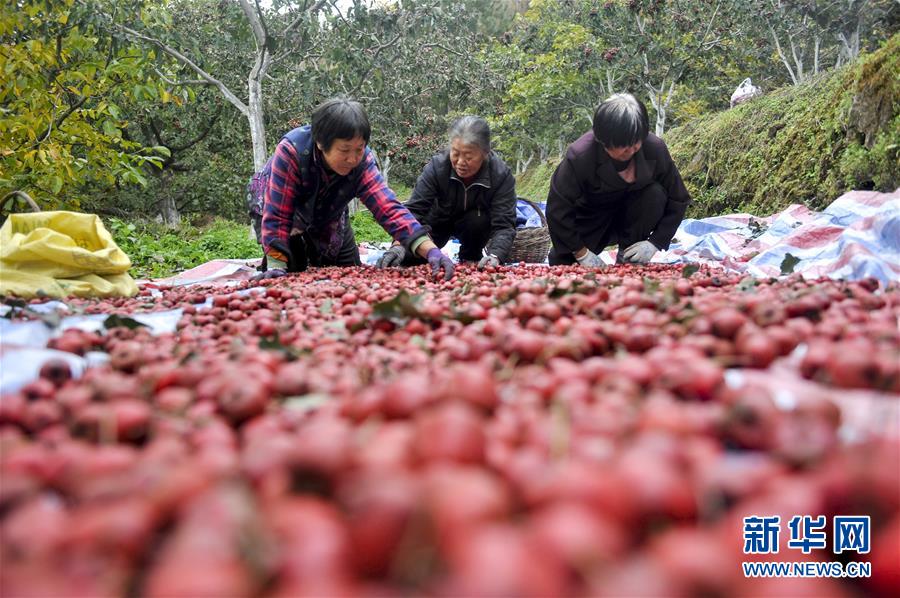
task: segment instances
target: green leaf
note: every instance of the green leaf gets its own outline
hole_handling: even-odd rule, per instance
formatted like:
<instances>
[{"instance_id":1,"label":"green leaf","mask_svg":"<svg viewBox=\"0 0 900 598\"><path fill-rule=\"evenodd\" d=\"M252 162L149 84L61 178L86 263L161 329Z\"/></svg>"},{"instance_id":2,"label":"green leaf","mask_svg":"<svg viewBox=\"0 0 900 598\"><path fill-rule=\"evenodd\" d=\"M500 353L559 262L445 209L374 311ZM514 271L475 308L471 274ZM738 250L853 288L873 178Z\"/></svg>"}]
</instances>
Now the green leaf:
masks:
<instances>
[{"instance_id":1,"label":"green leaf","mask_svg":"<svg viewBox=\"0 0 900 598\"><path fill-rule=\"evenodd\" d=\"M744 292L748 291L754 288L758 285L758 281L754 278L748 276L742 279L737 286L737 290Z\"/></svg>"},{"instance_id":2,"label":"green leaf","mask_svg":"<svg viewBox=\"0 0 900 598\"><path fill-rule=\"evenodd\" d=\"M152 146L152 151L163 156L167 157L171 157L171 152L169 148L165 146Z\"/></svg>"},{"instance_id":3,"label":"green leaf","mask_svg":"<svg viewBox=\"0 0 900 598\"><path fill-rule=\"evenodd\" d=\"M794 272L795 266L802 260L796 257L789 253L787 253L782 261L780 266L782 275L786 275Z\"/></svg>"},{"instance_id":4,"label":"green leaf","mask_svg":"<svg viewBox=\"0 0 900 598\"><path fill-rule=\"evenodd\" d=\"M264 338L260 340L258 345L260 349L279 352L283 354L288 360L294 360L299 356L299 352L295 347L283 344L277 335L276 336Z\"/></svg>"},{"instance_id":5,"label":"green leaf","mask_svg":"<svg viewBox=\"0 0 900 598\"><path fill-rule=\"evenodd\" d=\"M430 319L418 309L418 305L421 301L423 295L411 295L405 290L401 290L393 299L377 303L373 307L371 318L378 319L403 320L410 318L418 318L424 320Z\"/></svg>"},{"instance_id":6,"label":"green leaf","mask_svg":"<svg viewBox=\"0 0 900 598\"><path fill-rule=\"evenodd\" d=\"M700 267L696 264L688 264L683 268L682 277L685 278L689 278L699 271Z\"/></svg>"},{"instance_id":7,"label":"green leaf","mask_svg":"<svg viewBox=\"0 0 900 598\"><path fill-rule=\"evenodd\" d=\"M103 327L108 330L118 327L124 327L132 330L141 327L146 327L146 325L132 318L131 318L114 314L106 318L103 323Z\"/></svg>"},{"instance_id":8,"label":"green leaf","mask_svg":"<svg viewBox=\"0 0 900 598\"><path fill-rule=\"evenodd\" d=\"M54 194L59 193L63 185L63 181L61 177L57 175L51 175L49 179L51 190Z\"/></svg>"}]
</instances>

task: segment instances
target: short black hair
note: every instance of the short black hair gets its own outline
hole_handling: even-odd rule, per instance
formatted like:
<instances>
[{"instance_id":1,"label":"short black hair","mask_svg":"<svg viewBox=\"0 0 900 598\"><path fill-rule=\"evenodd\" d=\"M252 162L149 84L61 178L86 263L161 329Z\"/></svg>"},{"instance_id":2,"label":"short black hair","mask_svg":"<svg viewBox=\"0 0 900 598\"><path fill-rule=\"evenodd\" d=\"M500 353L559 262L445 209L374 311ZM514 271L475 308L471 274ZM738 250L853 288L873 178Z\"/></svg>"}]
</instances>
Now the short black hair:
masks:
<instances>
[{"instance_id":1,"label":"short black hair","mask_svg":"<svg viewBox=\"0 0 900 598\"><path fill-rule=\"evenodd\" d=\"M617 148L628 147L645 140L649 133L649 118L645 105L631 94L627 93L615 94L600 104L595 112L592 127L595 139L607 148Z\"/></svg>"},{"instance_id":2,"label":"short black hair","mask_svg":"<svg viewBox=\"0 0 900 598\"><path fill-rule=\"evenodd\" d=\"M324 151L328 151L336 139L352 139L361 136L368 145L371 130L367 114L363 106L357 101L342 97L336 97L327 100L318 106L312 114L311 125L313 139Z\"/></svg>"}]
</instances>

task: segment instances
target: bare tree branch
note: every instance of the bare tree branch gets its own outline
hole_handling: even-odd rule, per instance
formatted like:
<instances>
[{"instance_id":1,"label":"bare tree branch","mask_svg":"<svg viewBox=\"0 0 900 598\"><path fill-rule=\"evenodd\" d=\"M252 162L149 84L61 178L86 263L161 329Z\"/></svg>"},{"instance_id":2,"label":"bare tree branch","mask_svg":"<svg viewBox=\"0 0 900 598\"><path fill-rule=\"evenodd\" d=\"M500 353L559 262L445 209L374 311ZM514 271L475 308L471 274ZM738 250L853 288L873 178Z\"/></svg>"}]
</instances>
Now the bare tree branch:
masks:
<instances>
[{"instance_id":1,"label":"bare tree branch","mask_svg":"<svg viewBox=\"0 0 900 598\"><path fill-rule=\"evenodd\" d=\"M211 85L217 87L227 100L235 106L244 116L248 116L249 112L248 106L229 89L225 84L208 73L189 58L177 50L157 39L134 30L124 25L114 23L113 25L128 36L151 44L155 46L190 68Z\"/></svg>"},{"instance_id":2,"label":"bare tree branch","mask_svg":"<svg viewBox=\"0 0 900 598\"><path fill-rule=\"evenodd\" d=\"M174 86L204 85L213 85L210 81L204 79L192 80L172 80L156 67L154 67L154 70L157 74L164 82Z\"/></svg>"},{"instance_id":3,"label":"bare tree branch","mask_svg":"<svg viewBox=\"0 0 900 598\"><path fill-rule=\"evenodd\" d=\"M308 15L312 15L318 12L329 0L317 0L314 5L305 10L301 11L300 15L286 27L282 34L285 35L292 31L303 22Z\"/></svg>"},{"instance_id":4,"label":"bare tree branch","mask_svg":"<svg viewBox=\"0 0 900 598\"><path fill-rule=\"evenodd\" d=\"M361 76L356 86L351 90L350 95L355 95L360 89L371 72L375 67L379 55L386 49L397 43L401 37L401 33L398 32L396 36L391 40L378 46L375 50L371 60L369 66Z\"/></svg>"}]
</instances>

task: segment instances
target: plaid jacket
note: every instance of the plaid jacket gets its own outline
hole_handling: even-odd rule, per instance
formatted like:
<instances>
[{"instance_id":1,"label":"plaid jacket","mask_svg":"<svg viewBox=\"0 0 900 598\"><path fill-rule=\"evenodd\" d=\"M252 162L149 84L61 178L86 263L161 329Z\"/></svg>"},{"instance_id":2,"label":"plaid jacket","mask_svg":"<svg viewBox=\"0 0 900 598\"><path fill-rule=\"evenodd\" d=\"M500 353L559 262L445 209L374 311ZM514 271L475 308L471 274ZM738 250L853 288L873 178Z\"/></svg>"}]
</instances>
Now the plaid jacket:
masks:
<instances>
[{"instance_id":1,"label":"plaid jacket","mask_svg":"<svg viewBox=\"0 0 900 598\"><path fill-rule=\"evenodd\" d=\"M310 125L294 129L286 134L279 143L269 163L271 171L265 193L262 220L262 243L266 254L285 262L289 261L288 241L295 222L319 242L320 250L328 254L348 223L348 203L357 196L372 213L377 221L393 238L407 247L428 232L397 199L395 194L386 184L375 162L374 156L368 146L360 164L344 177L330 172L325 167L324 159L313 142Z\"/></svg>"}]
</instances>

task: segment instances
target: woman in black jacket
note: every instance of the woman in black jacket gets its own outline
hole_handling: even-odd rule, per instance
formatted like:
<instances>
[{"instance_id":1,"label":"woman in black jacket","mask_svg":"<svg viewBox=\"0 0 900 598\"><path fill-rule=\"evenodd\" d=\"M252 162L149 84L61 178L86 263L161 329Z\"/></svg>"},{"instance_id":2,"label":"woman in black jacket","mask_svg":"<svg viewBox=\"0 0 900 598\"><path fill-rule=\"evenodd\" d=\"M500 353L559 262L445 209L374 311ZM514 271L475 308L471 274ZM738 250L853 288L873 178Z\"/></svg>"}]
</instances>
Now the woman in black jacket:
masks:
<instances>
[{"instance_id":1,"label":"woman in black jacket","mask_svg":"<svg viewBox=\"0 0 900 598\"><path fill-rule=\"evenodd\" d=\"M434 156L425 167L417 182L411 197L405 206L421 224L430 228L432 240L441 248L452 236L460 240L459 261L478 262L479 268L503 263L508 256L515 236L516 208L515 180L509 168L497 154L492 152L489 125L482 117L464 116L454 121L449 130L449 148ZM381 267L413 263L417 260L400 245L396 245L388 250L377 264Z\"/></svg>"}]
</instances>

